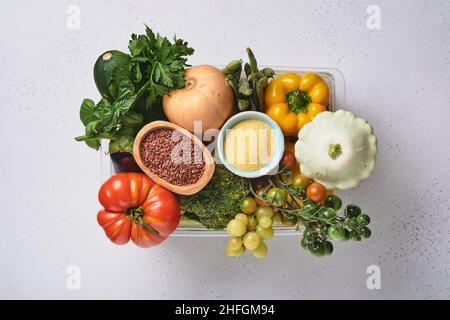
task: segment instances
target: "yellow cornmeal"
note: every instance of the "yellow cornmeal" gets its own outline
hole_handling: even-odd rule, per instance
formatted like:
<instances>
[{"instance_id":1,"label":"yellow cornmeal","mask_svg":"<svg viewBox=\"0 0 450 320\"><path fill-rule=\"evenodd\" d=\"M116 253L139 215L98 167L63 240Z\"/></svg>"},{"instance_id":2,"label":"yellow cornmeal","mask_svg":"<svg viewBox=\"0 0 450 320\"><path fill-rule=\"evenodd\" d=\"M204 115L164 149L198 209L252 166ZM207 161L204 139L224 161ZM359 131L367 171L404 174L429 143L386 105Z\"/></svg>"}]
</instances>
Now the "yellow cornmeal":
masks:
<instances>
[{"instance_id":1,"label":"yellow cornmeal","mask_svg":"<svg viewBox=\"0 0 450 320\"><path fill-rule=\"evenodd\" d=\"M275 139L274 134L269 126L265 123L259 120L245 120L238 123L227 131L224 146L226 159L231 165L240 170L245 171L254 171L259 169L269 163L275 151Z\"/></svg>"}]
</instances>

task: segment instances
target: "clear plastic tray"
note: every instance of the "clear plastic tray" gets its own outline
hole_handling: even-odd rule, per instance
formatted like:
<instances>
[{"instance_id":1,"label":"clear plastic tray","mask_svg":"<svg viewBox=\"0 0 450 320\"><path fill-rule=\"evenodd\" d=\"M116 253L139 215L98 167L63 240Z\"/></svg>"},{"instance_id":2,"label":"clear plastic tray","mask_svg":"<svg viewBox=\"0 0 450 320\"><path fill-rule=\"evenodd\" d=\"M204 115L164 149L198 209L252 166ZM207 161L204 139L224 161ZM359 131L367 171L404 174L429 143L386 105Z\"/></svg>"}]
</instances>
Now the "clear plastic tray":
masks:
<instances>
[{"instance_id":1,"label":"clear plastic tray","mask_svg":"<svg viewBox=\"0 0 450 320\"><path fill-rule=\"evenodd\" d=\"M344 107L346 103L345 90L345 80L341 71L337 69L327 68L287 67L275 66L261 66L261 68L265 67L269 67L275 70L276 75L288 72L294 72L300 75L309 72L314 72L320 74L328 84L330 89L330 93L329 110L335 110L340 107ZM228 236L224 230L213 230L205 228L203 225L196 221L186 219L182 217L180 224L172 236ZM108 150L108 141L102 141L100 165L101 173L100 179L102 183L117 171L110 157L105 150ZM284 226L279 223L274 223L274 229L275 235L298 235L296 227L288 227ZM344 207L347 203L347 192L337 192L342 199Z\"/></svg>"}]
</instances>

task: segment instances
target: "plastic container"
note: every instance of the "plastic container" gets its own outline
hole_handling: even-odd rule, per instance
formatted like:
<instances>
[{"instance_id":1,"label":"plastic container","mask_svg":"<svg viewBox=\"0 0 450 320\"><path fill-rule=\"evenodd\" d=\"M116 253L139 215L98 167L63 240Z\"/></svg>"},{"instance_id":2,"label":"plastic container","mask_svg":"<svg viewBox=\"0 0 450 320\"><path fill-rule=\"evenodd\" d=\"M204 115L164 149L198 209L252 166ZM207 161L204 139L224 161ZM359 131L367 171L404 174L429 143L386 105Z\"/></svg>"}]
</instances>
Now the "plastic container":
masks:
<instances>
[{"instance_id":1,"label":"plastic container","mask_svg":"<svg viewBox=\"0 0 450 320\"><path fill-rule=\"evenodd\" d=\"M260 66L260 68L269 67L275 70L276 75L282 74L288 72L294 72L300 75L310 72L318 73L327 83L330 89L329 110L333 111L341 107L345 107L346 102L345 91L345 80L341 71L337 69L327 68L286 67L276 66ZM180 224L175 232L170 236L228 236L225 230L211 230L206 228L198 222L182 218ZM111 158L107 153L108 145L108 141L102 141L100 165L100 183L102 183L113 174L117 172L117 168ZM274 231L275 235L299 235L295 227L287 227L274 222ZM343 208L348 203L347 198L347 192L341 191L337 193L343 199Z\"/></svg>"}]
</instances>

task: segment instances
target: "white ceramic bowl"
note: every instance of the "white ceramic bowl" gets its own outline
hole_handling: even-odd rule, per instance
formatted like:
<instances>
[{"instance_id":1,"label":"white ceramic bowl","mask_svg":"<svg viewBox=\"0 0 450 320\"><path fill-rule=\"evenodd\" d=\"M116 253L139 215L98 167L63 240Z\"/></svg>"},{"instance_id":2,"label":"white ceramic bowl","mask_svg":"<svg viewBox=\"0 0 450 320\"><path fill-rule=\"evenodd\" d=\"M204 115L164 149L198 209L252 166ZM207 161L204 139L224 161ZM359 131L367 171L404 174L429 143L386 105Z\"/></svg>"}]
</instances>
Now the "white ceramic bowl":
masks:
<instances>
[{"instance_id":1,"label":"white ceramic bowl","mask_svg":"<svg viewBox=\"0 0 450 320\"><path fill-rule=\"evenodd\" d=\"M281 129L277 123L264 113L252 111L245 111L237 114L230 118L223 126L219 133L217 145L217 150L219 158L229 171L239 176L247 178L257 178L266 175L272 175L276 173L284 152L284 137ZM236 168L227 161L224 150L224 142L226 137L227 131L240 122L245 120L258 120L267 124L274 133L276 149L270 161L260 169L252 171L243 171Z\"/></svg>"}]
</instances>

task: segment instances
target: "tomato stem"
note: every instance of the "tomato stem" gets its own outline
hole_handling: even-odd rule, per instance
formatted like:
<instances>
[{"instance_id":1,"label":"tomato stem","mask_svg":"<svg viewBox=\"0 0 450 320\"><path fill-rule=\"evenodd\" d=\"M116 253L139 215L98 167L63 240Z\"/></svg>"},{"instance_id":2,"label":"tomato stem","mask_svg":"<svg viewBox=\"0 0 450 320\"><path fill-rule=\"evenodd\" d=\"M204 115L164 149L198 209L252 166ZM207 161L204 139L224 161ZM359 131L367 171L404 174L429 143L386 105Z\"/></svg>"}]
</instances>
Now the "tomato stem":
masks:
<instances>
[{"instance_id":1,"label":"tomato stem","mask_svg":"<svg viewBox=\"0 0 450 320\"><path fill-rule=\"evenodd\" d=\"M142 220L141 223L141 224L145 229L151 233L156 236L159 236L159 231L158 231L150 225L148 224Z\"/></svg>"},{"instance_id":2,"label":"tomato stem","mask_svg":"<svg viewBox=\"0 0 450 320\"><path fill-rule=\"evenodd\" d=\"M142 207L134 207L136 208L131 208L127 209L127 216L135 223L142 226L148 231L154 235L159 237L159 231L147 223L145 222L143 218L145 213Z\"/></svg>"},{"instance_id":3,"label":"tomato stem","mask_svg":"<svg viewBox=\"0 0 450 320\"><path fill-rule=\"evenodd\" d=\"M127 215L135 222L139 222L142 217L144 216L144 212L142 207L134 207L136 208L131 208L127 209Z\"/></svg>"}]
</instances>

